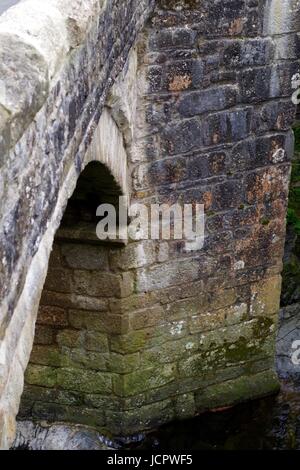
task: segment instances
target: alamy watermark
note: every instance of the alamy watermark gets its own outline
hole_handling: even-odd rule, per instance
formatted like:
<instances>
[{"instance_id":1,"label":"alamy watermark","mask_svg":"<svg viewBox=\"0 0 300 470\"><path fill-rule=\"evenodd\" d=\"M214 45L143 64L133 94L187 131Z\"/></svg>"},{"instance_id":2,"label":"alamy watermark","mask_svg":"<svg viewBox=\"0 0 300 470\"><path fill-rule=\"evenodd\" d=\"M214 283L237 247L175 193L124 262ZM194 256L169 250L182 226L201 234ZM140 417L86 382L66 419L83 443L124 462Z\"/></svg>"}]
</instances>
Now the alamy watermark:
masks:
<instances>
[{"instance_id":1,"label":"alamy watermark","mask_svg":"<svg viewBox=\"0 0 300 470\"><path fill-rule=\"evenodd\" d=\"M193 251L202 249L204 244L204 237L205 217L203 204L182 204L177 203L172 205L164 204L152 204L148 205L137 203L129 205L127 197L121 196L119 199L119 207L117 208L111 204L103 204L98 207L96 215L102 219L97 223L96 231L97 237L101 240L150 240L180 240L184 241L186 251Z\"/></svg>"},{"instance_id":2,"label":"alamy watermark","mask_svg":"<svg viewBox=\"0 0 300 470\"><path fill-rule=\"evenodd\" d=\"M294 340L292 344L292 349L293 351L291 355L291 360L294 366L295 365L300 365L300 340Z\"/></svg>"},{"instance_id":3,"label":"alamy watermark","mask_svg":"<svg viewBox=\"0 0 300 470\"><path fill-rule=\"evenodd\" d=\"M292 100L293 104L297 106L298 105L300 104L300 73L296 73L292 78L291 81L291 85L293 90L295 90L292 95Z\"/></svg>"}]
</instances>

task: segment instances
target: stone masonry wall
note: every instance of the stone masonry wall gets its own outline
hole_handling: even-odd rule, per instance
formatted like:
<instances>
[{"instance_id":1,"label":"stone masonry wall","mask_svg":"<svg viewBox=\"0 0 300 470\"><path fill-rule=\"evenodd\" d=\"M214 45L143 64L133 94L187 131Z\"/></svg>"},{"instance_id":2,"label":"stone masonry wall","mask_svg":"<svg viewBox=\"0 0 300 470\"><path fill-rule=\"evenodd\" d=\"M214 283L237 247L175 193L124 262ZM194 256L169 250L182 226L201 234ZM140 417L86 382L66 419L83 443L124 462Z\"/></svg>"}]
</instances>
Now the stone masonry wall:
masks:
<instances>
[{"instance_id":1,"label":"stone masonry wall","mask_svg":"<svg viewBox=\"0 0 300 470\"><path fill-rule=\"evenodd\" d=\"M15 420L23 387L23 374L28 362L32 346L36 316L54 236L69 198L74 190L78 176L89 161L95 159L107 164L120 186L124 188L126 160L110 161L113 156L124 157L122 135L111 117L102 113L105 101L112 84L123 68L137 35L152 9L154 1L77 0L70 2L59 0L24 0L0 16L0 227L0 447L7 448L13 440L15 429ZM109 134L110 149L102 143L96 152L97 140Z\"/></svg>"},{"instance_id":2,"label":"stone masonry wall","mask_svg":"<svg viewBox=\"0 0 300 470\"><path fill-rule=\"evenodd\" d=\"M159 0L155 12L138 41L138 87L137 114L132 141L128 149L132 179L132 201L147 203L204 203L206 212L205 246L197 252L186 252L184 241L150 241L134 242L105 254L104 266L109 263L110 271L92 292L86 291L85 273L73 294L86 296L80 309L69 302L67 320L64 313L66 294L43 294L37 339L27 377L24 410L37 418L74 420L95 426L116 435L127 435L154 427L171 420L189 417L208 409L216 408L275 392L279 388L274 363L274 352L280 294L286 211L291 157L293 149L292 125L295 111L292 101L292 78L300 66L297 51L299 26L296 20L299 15L297 2L238 0L213 1L197 0L169 1ZM68 365L93 363L91 352L76 355L77 344L88 352L87 342L95 329L100 334L97 348L102 348L94 372L82 371L77 382L60 371L62 359ZM109 276L125 276L132 281L125 295L115 295L117 287L103 301L103 289ZM57 364L56 347L52 357L52 336L46 326L52 311L58 329L57 342L61 349ZM72 268L82 270L82 254L87 248L73 247ZM70 263L69 246L62 246L63 263ZM92 312L90 296L97 298L97 315ZM119 330L113 329L117 317ZM87 253L84 264L90 259Z\"/></svg>"},{"instance_id":3,"label":"stone masonry wall","mask_svg":"<svg viewBox=\"0 0 300 470\"><path fill-rule=\"evenodd\" d=\"M121 275L115 271L120 248L107 247L95 244L62 241L57 239L50 259L48 275L45 283L36 325L35 342L25 377L25 384L19 416L35 420L60 421L86 424L96 427L106 434L112 431L117 432L118 426L114 413L120 411L120 398L117 390L113 390L112 378L130 369L132 358L126 359L114 346L114 337L127 329L127 320L119 314L115 314L109 311L108 304L129 295L132 291L132 279L130 273Z\"/></svg>"},{"instance_id":4,"label":"stone masonry wall","mask_svg":"<svg viewBox=\"0 0 300 470\"><path fill-rule=\"evenodd\" d=\"M135 200L146 202L173 203L204 203L206 212L205 246L198 252L186 253L184 243L172 242L159 244L159 262L146 258L136 271L136 296L119 307L124 310L135 308L161 308L154 326L150 324L154 316L146 317L139 333L145 341L138 375L124 377L126 392L145 405L173 397L172 403L165 402L169 414L176 418L270 393L278 387L274 363L274 353L281 285L282 260L285 234L285 220L293 139L291 128L294 119L295 107L292 102L292 78L299 70L298 42L299 20L299 3L295 1L168 1L160 0L140 44L140 81L145 85L139 99L140 121L145 125L132 156L132 169ZM165 371L158 389L155 370ZM127 337L128 343L138 333L132 332Z\"/></svg>"},{"instance_id":5,"label":"stone masonry wall","mask_svg":"<svg viewBox=\"0 0 300 470\"><path fill-rule=\"evenodd\" d=\"M274 392L279 388L274 366L274 352L279 304L287 199L293 140L291 129L295 111L292 101L292 79L300 68L298 56L299 7L297 0L158 0L154 13L138 39L137 110L129 141L124 134L128 158L132 202L205 203L206 233L204 249L187 253L184 242L147 240L92 255L94 248L88 245L55 247L40 310L35 349L26 375L27 385L23 402L23 416L31 412L36 419L67 420L90 424L114 435L130 435L171 420L192 416L207 409L220 407ZM11 441L23 383L23 373L30 354L36 313L54 235L79 174L87 162L84 156L92 140L111 83L120 72L138 31L148 16L152 2L116 2L110 1L96 18L81 47L71 52L46 102L1 167L2 188L1 255L2 323L0 403L1 445L6 448ZM109 96L106 103L115 122L124 131L120 115L110 108L114 100ZM70 273L63 279L53 277L53 263ZM47 323L52 320L58 328L55 344ZM0 115L5 129L6 110Z\"/></svg>"}]
</instances>

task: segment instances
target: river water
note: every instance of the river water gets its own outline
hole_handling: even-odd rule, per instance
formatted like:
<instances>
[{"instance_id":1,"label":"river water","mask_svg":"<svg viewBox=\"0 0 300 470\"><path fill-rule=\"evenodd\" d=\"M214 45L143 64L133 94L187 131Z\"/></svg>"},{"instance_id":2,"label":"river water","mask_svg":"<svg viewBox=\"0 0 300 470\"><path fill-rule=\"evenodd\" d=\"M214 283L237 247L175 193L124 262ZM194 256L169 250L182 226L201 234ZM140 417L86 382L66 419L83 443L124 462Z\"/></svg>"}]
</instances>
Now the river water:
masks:
<instances>
[{"instance_id":1,"label":"river water","mask_svg":"<svg viewBox=\"0 0 300 470\"><path fill-rule=\"evenodd\" d=\"M10 7L14 5L20 1L18 0L0 0L0 14L1 14Z\"/></svg>"},{"instance_id":2,"label":"river water","mask_svg":"<svg viewBox=\"0 0 300 470\"><path fill-rule=\"evenodd\" d=\"M164 426L158 430L150 434L140 443L129 445L127 449L150 450L162 452L174 450L182 451L187 450L294 450L300 450L300 389L295 387L294 383L282 383L282 388L279 395L242 404L221 412L203 414L191 420L179 422Z\"/></svg>"}]
</instances>

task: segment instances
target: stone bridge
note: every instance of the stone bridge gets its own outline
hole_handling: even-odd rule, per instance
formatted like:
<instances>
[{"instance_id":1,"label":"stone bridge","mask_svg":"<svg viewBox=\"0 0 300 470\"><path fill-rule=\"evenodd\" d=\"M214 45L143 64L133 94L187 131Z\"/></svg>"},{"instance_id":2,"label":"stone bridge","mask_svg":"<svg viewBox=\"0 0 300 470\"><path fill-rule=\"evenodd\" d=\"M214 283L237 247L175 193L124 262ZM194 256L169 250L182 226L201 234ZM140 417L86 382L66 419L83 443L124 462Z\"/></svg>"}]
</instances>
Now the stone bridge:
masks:
<instances>
[{"instance_id":1,"label":"stone bridge","mask_svg":"<svg viewBox=\"0 0 300 470\"><path fill-rule=\"evenodd\" d=\"M0 16L0 426L1 448L9 448L15 436L16 419L86 424L112 436L129 436L172 420L189 417L208 409L221 407L275 392L279 386L274 364L274 351L280 295L282 261L295 111L291 98L296 75L299 71L299 1L293 0L65 0L23 0ZM188 252L180 240L142 240L127 243L101 243L96 236L96 207L103 202L116 204L121 194L131 202L156 203L201 203L206 206L205 243L201 250Z\"/></svg>"}]
</instances>

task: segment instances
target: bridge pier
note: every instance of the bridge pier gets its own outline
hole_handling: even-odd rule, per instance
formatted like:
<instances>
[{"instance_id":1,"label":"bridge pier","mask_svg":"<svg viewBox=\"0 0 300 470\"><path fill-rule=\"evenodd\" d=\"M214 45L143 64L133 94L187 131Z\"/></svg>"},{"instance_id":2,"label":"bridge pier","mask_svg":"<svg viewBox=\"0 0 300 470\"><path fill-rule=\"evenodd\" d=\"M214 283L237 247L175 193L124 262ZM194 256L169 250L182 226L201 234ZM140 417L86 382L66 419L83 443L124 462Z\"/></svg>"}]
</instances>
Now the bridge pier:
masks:
<instances>
[{"instance_id":1,"label":"bridge pier","mask_svg":"<svg viewBox=\"0 0 300 470\"><path fill-rule=\"evenodd\" d=\"M20 418L89 424L109 435L126 436L150 429L170 420L188 418L208 409L226 406L276 392L279 386L274 361L291 156L293 151L294 79L300 68L298 53L299 7L295 0L286 0L284 15L280 16L281 1L267 0L261 2L224 0L113 1L79 0L65 7L60 0L51 0L51 7L42 11L37 0L26 0L0 17L0 71L4 78L0 83L0 298L0 447L10 447L15 434L15 418L20 408ZM189 253L183 240L140 240L121 246L100 245L90 232L82 230L79 219L76 229L67 229L63 222L86 171L85 189L93 186L95 177L103 203L125 194L131 203L205 204L205 246ZM37 14L43 26L37 31L31 19ZM33 32L23 27L27 16ZM75 203L75 214L86 212ZM20 74L11 80L17 63ZM45 33L50 27L49 43L45 42ZM11 33L11 22L19 26Z\"/></svg>"}]
</instances>

